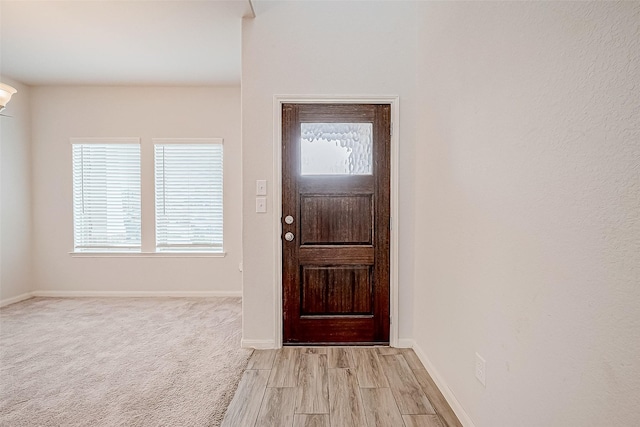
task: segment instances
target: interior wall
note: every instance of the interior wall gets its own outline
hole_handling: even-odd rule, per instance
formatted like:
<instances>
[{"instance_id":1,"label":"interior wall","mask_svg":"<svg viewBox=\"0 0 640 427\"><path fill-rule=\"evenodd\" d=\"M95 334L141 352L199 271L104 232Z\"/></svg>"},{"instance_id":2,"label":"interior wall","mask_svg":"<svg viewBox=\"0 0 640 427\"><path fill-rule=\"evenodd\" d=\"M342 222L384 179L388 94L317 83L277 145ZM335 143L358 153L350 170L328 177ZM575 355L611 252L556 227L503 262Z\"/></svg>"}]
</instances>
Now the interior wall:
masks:
<instances>
[{"instance_id":1,"label":"interior wall","mask_svg":"<svg viewBox=\"0 0 640 427\"><path fill-rule=\"evenodd\" d=\"M399 95L401 115L399 126L400 138L400 217L397 223L400 235L399 297L401 307L399 325L401 338L411 337L412 303L411 273L413 268L412 245L413 238L412 179L414 140L417 101L414 74L416 58L415 3L357 2L312 2L262 2L256 5L258 18L243 21L243 63L242 85L244 210L243 215L244 255L243 290L243 342L247 345L272 345L281 331L275 331L274 304L274 281L274 241L280 237L274 230L273 193L280 190L274 187L274 126L273 95ZM256 179L267 179L269 183L267 214L255 213L255 183Z\"/></svg>"},{"instance_id":2,"label":"interior wall","mask_svg":"<svg viewBox=\"0 0 640 427\"><path fill-rule=\"evenodd\" d=\"M29 87L3 75L1 81L18 90L2 113L11 117L0 117L0 211L0 301L7 301L32 291L32 279L31 196L31 104Z\"/></svg>"},{"instance_id":3,"label":"interior wall","mask_svg":"<svg viewBox=\"0 0 640 427\"><path fill-rule=\"evenodd\" d=\"M636 2L428 2L421 5L419 83L421 144L415 145L415 209L422 219L415 224L414 335L418 348L439 374L448 395L454 395L476 426L558 426L640 425L640 338L640 196L640 4ZM486 360L486 388L473 377L476 351Z\"/></svg>"},{"instance_id":4,"label":"interior wall","mask_svg":"<svg viewBox=\"0 0 640 427\"><path fill-rule=\"evenodd\" d=\"M240 87L44 87L33 87L33 162L35 289L42 291L75 292L160 292L241 293L241 288L241 192ZM73 248L71 137L141 137L142 163L142 234L154 233L153 137L224 137L224 241L225 257L170 256L80 257L69 255Z\"/></svg>"}]
</instances>

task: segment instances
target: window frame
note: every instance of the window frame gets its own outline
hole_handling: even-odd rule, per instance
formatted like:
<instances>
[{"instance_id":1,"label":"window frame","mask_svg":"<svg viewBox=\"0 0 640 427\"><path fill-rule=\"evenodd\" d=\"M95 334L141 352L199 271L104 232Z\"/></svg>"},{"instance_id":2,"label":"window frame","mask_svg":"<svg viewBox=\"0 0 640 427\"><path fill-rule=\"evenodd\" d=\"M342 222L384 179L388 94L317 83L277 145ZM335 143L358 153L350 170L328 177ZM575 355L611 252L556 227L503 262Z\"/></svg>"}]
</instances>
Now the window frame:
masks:
<instances>
[{"instance_id":1,"label":"window frame","mask_svg":"<svg viewBox=\"0 0 640 427\"><path fill-rule=\"evenodd\" d=\"M154 243L153 245L154 253L161 254L190 255L188 254L199 255L225 255L224 242L224 205L224 138L151 138L153 165L154 207ZM212 145L219 146L221 150L220 157L221 166L220 175L220 181L221 185L219 198L220 197L222 201L222 208L220 214L221 230L219 231L221 236L220 248L212 248L209 250L181 250L168 248L161 250L158 249L158 222L157 211L158 207L156 205L158 195L157 193L158 189L156 181L156 147L161 145Z\"/></svg>"},{"instance_id":2,"label":"window frame","mask_svg":"<svg viewBox=\"0 0 640 427\"><path fill-rule=\"evenodd\" d=\"M142 150L141 139L138 137L75 137L70 138L71 158L71 186L72 196L71 200L72 206L72 253L79 255L95 255L106 254L135 255L142 251L143 244L142 221L142 209L143 204L142 199ZM84 145L137 145L138 149L140 165L138 165L139 183L138 181L139 191L138 197L140 201L139 211L140 213L140 245L133 247L126 247L108 246L100 247L96 246L92 251L90 247L83 248L76 245L76 230L77 217L76 219L75 178L74 147Z\"/></svg>"},{"instance_id":3,"label":"window frame","mask_svg":"<svg viewBox=\"0 0 640 427\"><path fill-rule=\"evenodd\" d=\"M223 244L221 252L156 252L155 186L155 155L154 144L171 142L188 144L207 143L215 142L223 145L222 163L223 162L222 172L223 186L225 177L224 164L224 139L217 137L195 138L150 138L150 142L140 137L70 137L70 156L71 164L69 168L70 178L69 188L72 194L71 201L71 221L70 225L71 249L68 253L72 258L221 258L227 255L224 243L225 216L224 187L222 192L223 200L222 222ZM140 145L140 172L141 226L141 247L139 251L133 252L110 251L106 250L97 252L77 252L75 248L73 196L73 144L92 143L132 143L133 140Z\"/></svg>"}]
</instances>

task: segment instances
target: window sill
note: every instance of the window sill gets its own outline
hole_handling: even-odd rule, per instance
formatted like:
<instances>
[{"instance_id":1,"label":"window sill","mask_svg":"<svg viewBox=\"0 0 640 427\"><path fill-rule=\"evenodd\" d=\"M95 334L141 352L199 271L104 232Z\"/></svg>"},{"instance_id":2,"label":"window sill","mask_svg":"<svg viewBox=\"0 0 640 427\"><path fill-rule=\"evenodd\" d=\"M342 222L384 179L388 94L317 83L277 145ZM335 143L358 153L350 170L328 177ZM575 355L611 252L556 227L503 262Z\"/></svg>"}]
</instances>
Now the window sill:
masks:
<instances>
[{"instance_id":1,"label":"window sill","mask_svg":"<svg viewBox=\"0 0 640 427\"><path fill-rule=\"evenodd\" d=\"M128 252L130 253L122 252L69 252L70 257L87 258L221 258L226 257L226 252L207 253L205 252L198 253L158 252Z\"/></svg>"}]
</instances>

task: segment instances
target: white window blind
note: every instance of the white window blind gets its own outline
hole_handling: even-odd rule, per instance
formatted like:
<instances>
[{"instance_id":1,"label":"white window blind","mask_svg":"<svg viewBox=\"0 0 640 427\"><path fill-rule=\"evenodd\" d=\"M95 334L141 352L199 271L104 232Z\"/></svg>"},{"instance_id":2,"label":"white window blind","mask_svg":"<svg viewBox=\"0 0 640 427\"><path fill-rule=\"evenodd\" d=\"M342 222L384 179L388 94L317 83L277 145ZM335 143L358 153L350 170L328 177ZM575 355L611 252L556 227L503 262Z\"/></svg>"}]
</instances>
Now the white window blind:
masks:
<instances>
[{"instance_id":1,"label":"white window blind","mask_svg":"<svg viewBox=\"0 0 640 427\"><path fill-rule=\"evenodd\" d=\"M195 143L170 143L154 144L155 154L156 238L156 252L223 252L223 148L221 139L208 139Z\"/></svg>"},{"instance_id":2,"label":"white window blind","mask_svg":"<svg viewBox=\"0 0 640 427\"><path fill-rule=\"evenodd\" d=\"M139 140L130 138L117 139L106 141L101 139L81 140L73 138L72 142L73 170L74 249L77 252L139 252L141 247L141 209L140 186L140 149ZM116 140L120 142L126 140L135 143L110 143Z\"/></svg>"}]
</instances>

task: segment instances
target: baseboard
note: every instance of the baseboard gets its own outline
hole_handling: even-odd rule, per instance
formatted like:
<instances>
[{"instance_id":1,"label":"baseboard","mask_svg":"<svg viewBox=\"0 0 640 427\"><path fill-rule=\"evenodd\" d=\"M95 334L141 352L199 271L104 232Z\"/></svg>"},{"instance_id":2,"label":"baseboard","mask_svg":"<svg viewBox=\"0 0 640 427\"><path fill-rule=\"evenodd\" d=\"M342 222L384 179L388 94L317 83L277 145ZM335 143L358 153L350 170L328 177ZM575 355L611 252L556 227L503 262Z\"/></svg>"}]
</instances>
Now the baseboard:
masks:
<instances>
[{"instance_id":1,"label":"baseboard","mask_svg":"<svg viewBox=\"0 0 640 427\"><path fill-rule=\"evenodd\" d=\"M242 291L44 291L41 290L30 293L36 297L193 297L197 298L206 297L242 297Z\"/></svg>"},{"instance_id":2,"label":"baseboard","mask_svg":"<svg viewBox=\"0 0 640 427\"><path fill-rule=\"evenodd\" d=\"M414 340L406 340L411 342L411 346L428 372L454 412L464 427L475 427L475 425L471 419L437 370L426 355L424 351L420 348Z\"/></svg>"},{"instance_id":3,"label":"baseboard","mask_svg":"<svg viewBox=\"0 0 640 427\"><path fill-rule=\"evenodd\" d=\"M32 292L28 292L20 295L2 300L0 300L0 307L3 307L29 299L35 296L33 294Z\"/></svg>"},{"instance_id":4,"label":"baseboard","mask_svg":"<svg viewBox=\"0 0 640 427\"><path fill-rule=\"evenodd\" d=\"M276 348L274 340L252 340L243 338L241 341L241 347L245 348L264 349L272 349Z\"/></svg>"},{"instance_id":5,"label":"baseboard","mask_svg":"<svg viewBox=\"0 0 640 427\"><path fill-rule=\"evenodd\" d=\"M414 340L405 338L399 338L397 341L397 348L413 348L414 346Z\"/></svg>"}]
</instances>

